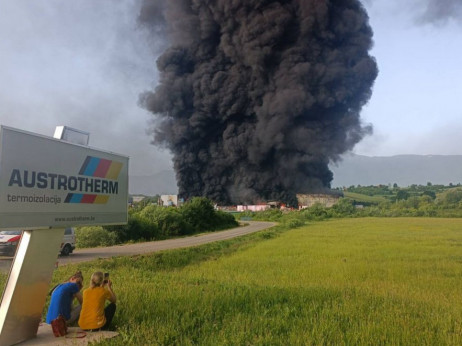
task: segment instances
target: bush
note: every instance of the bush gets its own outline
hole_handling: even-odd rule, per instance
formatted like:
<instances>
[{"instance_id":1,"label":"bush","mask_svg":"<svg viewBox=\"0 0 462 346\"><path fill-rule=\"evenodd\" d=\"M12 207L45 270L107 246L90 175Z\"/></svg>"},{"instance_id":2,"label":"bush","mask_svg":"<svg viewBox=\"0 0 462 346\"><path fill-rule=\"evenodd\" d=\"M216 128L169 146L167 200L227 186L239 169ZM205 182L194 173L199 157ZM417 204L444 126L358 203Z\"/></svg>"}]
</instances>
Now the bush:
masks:
<instances>
[{"instance_id":1,"label":"bush","mask_svg":"<svg viewBox=\"0 0 462 346\"><path fill-rule=\"evenodd\" d=\"M314 205L308 208L302 210L301 212L305 219L310 220L324 220L331 217L331 216L327 207L325 207L319 203L315 203Z\"/></svg>"},{"instance_id":2,"label":"bush","mask_svg":"<svg viewBox=\"0 0 462 346\"><path fill-rule=\"evenodd\" d=\"M183 216L185 221L193 228L194 232L207 231L214 230L219 226L218 221L215 216L215 210L213 205L211 201L204 197L194 197L180 208L181 215Z\"/></svg>"},{"instance_id":3,"label":"bush","mask_svg":"<svg viewBox=\"0 0 462 346\"><path fill-rule=\"evenodd\" d=\"M81 248L91 247L106 246L111 246L117 244L117 238L116 234L112 233L100 226L89 226L87 227L80 227L76 228L76 247Z\"/></svg>"},{"instance_id":4,"label":"bush","mask_svg":"<svg viewBox=\"0 0 462 346\"><path fill-rule=\"evenodd\" d=\"M124 243L128 241L132 241L149 240L153 238L158 232L154 224L150 223L147 220L136 213L128 216L128 225L104 226L105 229L112 233L116 235L117 241L119 243Z\"/></svg>"},{"instance_id":5,"label":"bush","mask_svg":"<svg viewBox=\"0 0 462 346\"><path fill-rule=\"evenodd\" d=\"M302 215L298 212L294 212L294 214L292 215L286 215L288 216L282 218L281 221L283 228L289 228L287 229L295 228L303 226L306 222L302 219Z\"/></svg>"},{"instance_id":6,"label":"bush","mask_svg":"<svg viewBox=\"0 0 462 346\"><path fill-rule=\"evenodd\" d=\"M226 212L220 211L216 211L215 214L215 226L216 224L215 230L221 229L225 229L229 228L236 227L238 224L236 220L232 214Z\"/></svg>"},{"instance_id":7,"label":"bush","mask_svg":"<svg viewBox=\"0 0 462 346\"><path fill-rule=\"evenodd\" d=\"M458 203L462 201L462 189L458 188L456 188L446 192L443 197L444 197L443 201L446 205L453 206L457 205Z\"/></svg>"},{"instance_id":8,"label":"bush","mask_svg":"<svg viewBox=\"0 0 462 346\"><path fill-rule=\"evenodd\" d=\"M250 211L246 211L242 212L239 216L240 219L250 219L258 221L268 221L279 222L283 216L283 212L279 209L267 209L267 210L255 212Z\"/></svg>"},{"instance_id":9,"label":"bush","mask_svg":"<svg viewBox=\"0 0 462 346\"><path fill-rule=\"evenodd\" d=\"M131 209L129 212L127 225L109 226L105 226L104 229L115 235L118 242L121 243L132 241L163 239L207 231L212 231L239 226L233 215L215 210L211 201L205 198L194 198L180 208L172 207L164 207L152 204L147 205L139 210Z\"/></svg>"},{"instance_id":10,"label":"bush","mask_svg":"<svg viewBox=\"0 0 462 346\"><path fill-rule=\"evenodd\" d=\"M163 239L173 236L184 235L193 233L193 227L186 221L178 208L174 207L166 207L151 205L141 211L140 216L146 219L151 224L153 224L158 231L152 238Z\"/></svg>"},{"instance_id":11,"label":"bush","mask_svg":"<svg viewBox=\"0 0 462 346\"><path fill-rule=\"evenodd\" d=\"M341 198L336 204L332 206L331 211L332 215L335 217L345 217L354 215L356 212L356 208L350 200L343 198Z\"/></svg>"}]
</instances>

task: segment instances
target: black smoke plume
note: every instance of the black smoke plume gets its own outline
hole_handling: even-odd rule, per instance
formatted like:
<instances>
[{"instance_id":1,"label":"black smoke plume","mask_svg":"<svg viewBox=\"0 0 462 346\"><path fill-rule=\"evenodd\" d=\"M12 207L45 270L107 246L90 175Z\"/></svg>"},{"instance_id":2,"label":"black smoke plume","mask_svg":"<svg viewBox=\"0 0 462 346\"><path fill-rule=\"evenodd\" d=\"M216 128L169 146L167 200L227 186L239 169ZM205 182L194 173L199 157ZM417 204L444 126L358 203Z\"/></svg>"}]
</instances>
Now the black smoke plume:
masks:
<instances>
[{"instance_id":1,"label":"black smoke plume","mask_svg":"<svg viewBox=\"0 0 462 346\"><path fill-rule=\"evenodd\" d=\"M333 178L327 164L352 148L370 129L361 125L360 110L370 98L372 85L377 75L376 61L368 54L372 44L372 33L365 10L359 0L297 0L275 1L253 0L170 0L166 1L146 0L144 8L151 9L151 14L143 11L140 16L143 22L153 25L159 14L159 4L166 4L162 11L168 27L169 48L157 59L160 81L154 92L146 92L141 97L141 104L153 113L158 122L153 132L153 143L168 148L172 153L180 194L185 197L205 196L219 203L253 203L264 200L278 200L296 206L295 193L319 192L328 188Z\"/></svg>"}]
</instances>

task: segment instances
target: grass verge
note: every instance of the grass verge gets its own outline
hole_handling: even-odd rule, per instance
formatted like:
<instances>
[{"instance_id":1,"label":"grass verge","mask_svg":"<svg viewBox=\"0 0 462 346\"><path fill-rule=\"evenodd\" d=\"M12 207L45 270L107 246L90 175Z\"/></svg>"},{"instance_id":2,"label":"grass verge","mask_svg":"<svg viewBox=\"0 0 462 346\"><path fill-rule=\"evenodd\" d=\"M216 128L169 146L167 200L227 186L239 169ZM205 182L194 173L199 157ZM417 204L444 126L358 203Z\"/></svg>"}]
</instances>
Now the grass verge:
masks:
<instances>
[{"instance_id":1,"label":"grass verge","mask_svg":"<svg viewBox=\"0 0 462 346\"><path fill-rule=\"evenodd\" d=\"M460 289L462 282L462 219L404 218L367 218L334 220L316 223L286 232L276 229L222 242L191 248L128 258L118 258L58 268L52 281L58 282L78 268L83 271L87 282L92 270L110 271L119 301L114 324L120 333L120 337L101 343L105 345L194 345L289 345L323 344L356 345L375 344L432 345L462 345L462 293Z\"/></svg>"}]
</instances>

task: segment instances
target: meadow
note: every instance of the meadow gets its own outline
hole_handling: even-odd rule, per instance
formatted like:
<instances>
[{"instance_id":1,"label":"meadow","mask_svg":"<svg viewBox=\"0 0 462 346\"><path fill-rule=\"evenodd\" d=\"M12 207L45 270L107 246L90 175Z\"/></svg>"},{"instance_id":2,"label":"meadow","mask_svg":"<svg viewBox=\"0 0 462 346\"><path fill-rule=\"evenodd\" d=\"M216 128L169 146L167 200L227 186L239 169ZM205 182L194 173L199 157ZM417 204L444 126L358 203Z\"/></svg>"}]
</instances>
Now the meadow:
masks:
<instances>
[{"instance_id":1,"label":"meadow","mask_svg":"<svg viewBox=\"0 0 462 346\"><path fill-rule=\"evenodd\" d=\"M345 191L343 191L345 199L354 200L358 202L373 203L377 204L388 200L385 197L381 196L370 196L363 194L353 192Z\"/></svg>"},{"instance_id":2,"label":"meadow","mask_svg":"<svg viewBox=\"0 0 462 346\"><path fill-rule=\"evenodd\" d=\"M114 321L114 328L121 334L117 338L102 342L103 345L334 345L462 345L462 219L424 218L362 218L332 220L312 223L296 229L286 230L274 229L236 239L198 247L129 258L117 258L61 267L55 271L53 283L61 281L77 268L83 271L87 284L91 271L110 271L118 299L118 309Z\"/></svg>"}]
</instances>

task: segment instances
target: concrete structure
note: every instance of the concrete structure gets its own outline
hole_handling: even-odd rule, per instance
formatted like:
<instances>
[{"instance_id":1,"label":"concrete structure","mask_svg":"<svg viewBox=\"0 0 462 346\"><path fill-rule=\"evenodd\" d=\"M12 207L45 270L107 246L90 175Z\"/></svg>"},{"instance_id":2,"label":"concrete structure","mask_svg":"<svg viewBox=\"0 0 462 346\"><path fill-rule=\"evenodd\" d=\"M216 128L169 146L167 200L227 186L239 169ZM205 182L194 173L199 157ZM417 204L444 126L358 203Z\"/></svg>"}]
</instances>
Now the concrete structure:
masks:
<instances>
[{"instance_id":1,"label":"concrete structure","mask_svg":"<svg viewBox=\"0 0 462 346\"><path fill-rule=\"evenodd\" d=\"M183 199L182 198L178 198L178 195L161 195L159 201L159 205L164 206L179 206L183 203Z\"/></svg>"},{"instance_id":2,"label":"concrete structure","mask_svg":"<svg viewBox=\"0 0 462 346\"><path fill-rule=\"evenodd\" d=\"M255 212L259 211L263 211L271 208L270 207L268 204L261 204L259 205L237 205L237 210L238 212L249 211Z\"/></svg>"},{"instance_id":3,"label":"concrete structure","mask_svg":"<svg viewBox=\"0 0 462 346\"><path fill-rule=\"evenodd\" d=\"M134 203L138 203L145 199L146 197L147 196L139 195L133 195L135 196L131 196L133 204Z\"/></svg>"},{"instance_id":4,"label":"concrete structure","mask_svg":"<svg viewBox=\"0 0 462 346\"><path fill-rule=\"evenodd\" d=\"M298 194L296 195L300 209L308 208L318 203L325 207L331 207L336 204L341 196L340 194Z\"/></svg>"}]
</instances>

